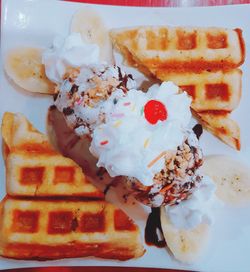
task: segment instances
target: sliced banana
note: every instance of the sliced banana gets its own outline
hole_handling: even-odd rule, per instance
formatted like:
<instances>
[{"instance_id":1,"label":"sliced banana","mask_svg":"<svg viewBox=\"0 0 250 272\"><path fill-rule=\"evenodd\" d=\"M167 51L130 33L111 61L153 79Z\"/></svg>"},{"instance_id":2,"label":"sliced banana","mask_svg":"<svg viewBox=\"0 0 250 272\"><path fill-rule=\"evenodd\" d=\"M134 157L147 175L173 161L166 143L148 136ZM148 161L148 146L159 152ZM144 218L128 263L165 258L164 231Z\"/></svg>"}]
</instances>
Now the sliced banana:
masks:
<instances>
[{"instance_id":1,"label":"sliced banana","mask_svg":"<svg viewBox=\"0 0 250 272\"><path fill-rule=\"evenodd\" d=\"M161 224L163 232L164 237L166 241L168 247L176 259L179 261L190 264L196 262L200 257L206 245L208 240L210 227L206 224L199 224L196 228L189 230L184 230L178 229L171 223L164 207L161 207Z\"/></svg>"},{"instance_id":2,"label":"sliced banana","mask_svg":"<svg viewBox=\"0 0 250 272\"><path fill-rule=\"evenodd\" d=\"M44 65L42 63L42 49L37 48L25 47L19 47L21 48L14 49L8 52L5 62L5 70L7 74L17 85L26 90L32 92L36 93L53 94L55 91L55 85L46 77Z\"/></svg>"},{"instance_id":3,"label":"sliced banana","mask_svg":"<svg viewBox=\"0 0 250 272\"><path fill-rule=\"evenodd\" d=\"M216 195L223 201L229 204L238 205L244 204L250 201L250 175L249 171L250 167L238 161L227 156L219 155L215 156L210 156L206 157L203 165L201 170L204 174L209 176L213 179L217 186Z\"/></svg>"},{"instance_id":4,"label":"sliced banana","mask_svg":"<svg viewBox=\"0 0 250 272\"><path fill-rule=\"evenodd\" d=\"M77 32L81 33L82 38L85 42L98 44L100 48L100 61L106 61L111 64L114 62L111 42L109 36L109 32L106 27L102 19L98 13L93 9L89 7L84 7L75 13L72 19L71 26L71 32Z\"/></svg>"}]
</instances>

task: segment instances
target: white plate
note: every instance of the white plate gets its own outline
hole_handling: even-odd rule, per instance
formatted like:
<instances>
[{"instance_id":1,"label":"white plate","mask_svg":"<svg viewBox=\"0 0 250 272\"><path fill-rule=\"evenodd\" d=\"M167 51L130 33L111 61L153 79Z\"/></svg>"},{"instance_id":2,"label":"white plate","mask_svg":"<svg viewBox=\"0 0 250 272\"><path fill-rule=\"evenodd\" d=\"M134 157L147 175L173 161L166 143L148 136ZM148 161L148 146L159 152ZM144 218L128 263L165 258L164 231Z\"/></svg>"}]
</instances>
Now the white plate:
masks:
<instances>
[{"instance_id":1,"label":"white plate","mask_svg":"<svg viewBox=\"0 0 250 272\"><path fill-rule=\"evenodd\" d=\"M205 154L224 154L232 156L244 161L250 161L250 124L249 119L250 83L249 79L250 69L250 61L248 53L250 37L249 19L250 11L250 5L191 8L150 8L118 7L97 5L93 6L104 18L108 27L113 28L140 25L156 25L160 24L194 26L217 26L243 29L243 35L246 42L247 53L245 62L242 67L243 73L243 93L240 105L232 115L240 125L242 138L242 150L238 152L228 147L211 135L205 132L201 140L201 144ZM250 271L250 224L249 207L237 208L224 207L216 218L210 243L202 260L197 264L190 266L183 265L171 258L165 249L145 246L147 251L144 256L138 259L124 262L104 260L93 258L71 259L45 262L25 261L17 261L0 258L0 269L6 269L19 267L50 266L118 266L173 268L208 271ZM2 38L2 54L3 58L8 49L22 45L38 47L46 47L50 45L54 36L58 34L67 35L72 15L84 4L45 0L3 0L2 5ZM46 116L48 106L52 104L52 99L46 96L32 95L17 88L8 81L2 69L0 75L1 84L0 99L0 119L5 111L22 112L40 131L45 132ZM132 209L121 203L119 203L140 226L143 236L146 216L144 209L137 206ZM0 162L0 197L5 195L5 185L4 164L1 157ZM116 199L110 199L116 203ZM118 55L118 64L120 59Z\"/></svg>"}]
</instances>

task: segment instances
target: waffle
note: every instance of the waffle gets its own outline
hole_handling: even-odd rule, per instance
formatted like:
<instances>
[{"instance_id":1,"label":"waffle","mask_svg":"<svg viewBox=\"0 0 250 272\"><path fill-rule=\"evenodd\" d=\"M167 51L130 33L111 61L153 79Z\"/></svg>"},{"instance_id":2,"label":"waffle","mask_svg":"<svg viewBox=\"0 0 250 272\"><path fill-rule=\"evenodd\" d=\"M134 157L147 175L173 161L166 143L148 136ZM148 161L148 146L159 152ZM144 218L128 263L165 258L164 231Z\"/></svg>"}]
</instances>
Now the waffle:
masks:
<instances>
[{"instance_id":1,"label":"waffle","mask_svg":"<svg viewBox=\"0 0 250 272\"><path fill-rule=\"evenodd\" d=\"M124 212L113 205L101 200L91 201L78 201L18 200L7 197L1 202L0 233L0 255L11 258L18 259L35 259L40 260L92 256L104 258L125 260L142 256L144 251L140 241L139 229L133 222Z\"/></svg>"},{"instance_id":2,"label":"waffle","mask_svg":"<svg viewBox=\"0 0 250 272\"><path fill-rule=\"evenodd\" d=\"M116 47L124 54L126 59L135 64L145 67L154 74L159 69L183 71L195 71L210 70L229 69L238 67L244 62L245 54L245 48L241 29L230 29L211 27L204 28L190 27L151 26L140 26L142 27L119 29L111 31L111 37Z\"/></svg>"},{"instance_id":3,"label":"waffle","mask_svg":"<svg viewBox=\"0 0 250 272\"><path fill-rule=\"evenodd\" d=\"M70 159L64 157L52 148L46 136L35 129L22 114L5 113L2 123L2 134L4 142L4 155L6 167L6 185L8 194L14 196L77 196L91 198L104 198L103 193L89 182L79 166Z\"/></svg>"},{"instance_id":4,"label":"waffle","mask_svg":"<svg viewBox=\"0 0 250 272\"><path fill-rule=\"evenodd\" d=\"M193 111L193 114L202 125L209 131L225 143L230 146L237 150L240 150L241 145L240 138L240 129L238 125L235 121L230 118L230 113L225 112L221 111L211 111L199 113Z\"/></svg>"},{"instance_id":5,"label":"waffle","mask_svg":"<svg viewBox=\"0 0 250 272\"><path fill-rule=\"evenodd\" d=\"M211 110L221 110L230 112L235 109L238 105L240 101L241 95L241 80L242 74L241 70L237 69L232 69L234 70L211 72L204 71L200 73L185 72L187 73L167 73L163 70L157 71L156 77L163 81L172 81L191 96L192 96L192 102L191 106L195 111L199 112Z\"/></svg>"}]
</instances>

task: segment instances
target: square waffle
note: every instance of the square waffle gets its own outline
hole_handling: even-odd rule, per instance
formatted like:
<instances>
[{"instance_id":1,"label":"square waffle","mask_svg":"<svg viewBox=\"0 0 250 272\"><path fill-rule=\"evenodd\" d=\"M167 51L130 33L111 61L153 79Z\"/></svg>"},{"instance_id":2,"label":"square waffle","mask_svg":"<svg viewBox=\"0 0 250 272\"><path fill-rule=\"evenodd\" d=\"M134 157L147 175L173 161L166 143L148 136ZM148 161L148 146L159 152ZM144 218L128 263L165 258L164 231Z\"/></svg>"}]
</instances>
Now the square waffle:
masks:
<instances>
[{"instance_id":1,"label":"square waffle","mask_svg":"<svg viewBox=\"0 0 250 272\"><path fill-rule=\"evenodd\" d=\"M4 153L6 168L6 185L8 194L14 196L78 196L90 198L104 198L103 193L89 182L79 166L69 158L64 157L53 148L48 141L47 136L36 130L27 120L22 114L5 113L2 122L2 133L4 144Z\"/></svg>"},{"instance_id":2,"label":"square waffle","mask_svg":"<svg viewBox=\"0 0 250 272\"><path fill-rule=\"evenodd\" d=\"M14 199L10 197L6 197L1 204L0 231L0 255L11 258L18 259L35 259L40 260L92 256L113 259L126 260L132 258L140 257L144 252L140 239L139 229L125 213L111 204L101 200L89 201L36 200Z\"/></svg>"},{"instance_id":3,"label":"square waffle","mask_svg":"<svg viewBox=\"0 0 250 272\"><path fill-rule=\"evenodd\" d=\"M154 74L156 70L161 69L179 71L191 71L214 70L235 68L239 66L244 62L245 54L245 48L241 29L231 29L211 27L204 28L192 27L149 26L142 26L142 27L118 29L111 31L111 37L115 45L125 56L131 62L145 67Z\"/></svg>"}]
</instances>

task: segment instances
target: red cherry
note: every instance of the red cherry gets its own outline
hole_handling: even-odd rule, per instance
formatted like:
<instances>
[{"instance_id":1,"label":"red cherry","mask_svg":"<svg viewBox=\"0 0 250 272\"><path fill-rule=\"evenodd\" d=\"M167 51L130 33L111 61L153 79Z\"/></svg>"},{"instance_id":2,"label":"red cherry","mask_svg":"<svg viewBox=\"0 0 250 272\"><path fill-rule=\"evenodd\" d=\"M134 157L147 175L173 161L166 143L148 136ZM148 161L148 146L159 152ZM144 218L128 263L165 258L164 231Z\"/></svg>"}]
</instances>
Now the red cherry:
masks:
<instances>
[{"instance_id":1,"label":"red cherry","mask_svg":"<svg viewBox=\"0 0 250 272\"><path fill-rule=\"evenodd\" d=\"M162 121L166 120L168 115L167 112L167 110L164 104L159 101L155 100L151 100L147 102L144 107L144 114L147 121L151 124L156 124L159 120Z\"/></svg>"}]
</instances>

